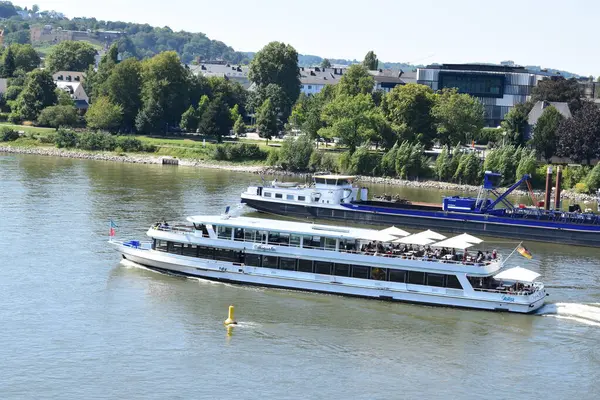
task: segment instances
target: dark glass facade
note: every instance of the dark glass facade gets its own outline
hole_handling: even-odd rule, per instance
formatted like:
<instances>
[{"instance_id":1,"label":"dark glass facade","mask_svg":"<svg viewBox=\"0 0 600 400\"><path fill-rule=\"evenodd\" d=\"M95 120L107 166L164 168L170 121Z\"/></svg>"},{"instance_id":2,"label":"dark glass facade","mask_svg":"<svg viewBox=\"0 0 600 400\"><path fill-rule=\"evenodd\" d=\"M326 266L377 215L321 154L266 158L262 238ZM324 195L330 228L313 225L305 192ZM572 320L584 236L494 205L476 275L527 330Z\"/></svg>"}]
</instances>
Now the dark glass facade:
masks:
<instances>
[{"instance_id":1,"label":"dark glass facade","mask_svg":"<svg viewBox=\"0 0 600 400\"><path fill-rule=\"evenodd\" d=\"M439 73L439 88L457 88L460 93L464 93L479 97L487 97L502 98L504 95L505 75L493 74L493 75L453 72L446 72L444 71Z\"/></svg>"}]
</instances>

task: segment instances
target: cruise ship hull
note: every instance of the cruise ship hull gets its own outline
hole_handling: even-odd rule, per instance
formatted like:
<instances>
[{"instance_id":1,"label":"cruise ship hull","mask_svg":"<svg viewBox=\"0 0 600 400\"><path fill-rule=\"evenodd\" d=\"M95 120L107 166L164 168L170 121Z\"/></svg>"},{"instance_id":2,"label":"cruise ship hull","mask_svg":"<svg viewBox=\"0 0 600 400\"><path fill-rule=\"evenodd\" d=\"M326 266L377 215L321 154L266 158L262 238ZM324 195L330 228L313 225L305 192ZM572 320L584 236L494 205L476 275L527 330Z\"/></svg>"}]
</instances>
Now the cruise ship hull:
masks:
<instances>
[{"instance_id":1,"label":"cruise ship hull","mask_svg":"<svg viewBox=\"0 0 600 400\"><path fill-rule=\"evenodd\" d=\"M231 283L314 292L410 303L507 312L526 313L533 313L545 303L545 292L539 292L539 296L524 302L512 300L504 301L495 294L480 294L484 298L467 297L463 290L440 288L436 290L423 286L406 284L404 290L387 287L387 282L370 282L349 277L330 276L311 273L302 273L272 269L267 270L228 262L199 259L162 253L146 249L134 248L116 242L112 242L125 259L140 265L160 272Z\"/></svg>"},{"instance_id":2,"label":"cruise ship hull","mask_svg":"<svg viewBox=\"0 0 600 400\"><path fill-rule=\"evenodd\" d=\"M375 207L353 203L340 205L314 204L308 204L304 205L266 200L260 197L243 196L241 201L250 207L262 212L293 217L310 218L343 221L350 221L361 224L390 226L395 225L416 228L433 228L447 232L468 233L521 240L527 240L594 247L600 247L600 225L571 224L548 221L539 221L535 219L499 217L482 214L471 214L452 212L419 210L409 210L393 207Z\"/></svg>"}]
</instances>

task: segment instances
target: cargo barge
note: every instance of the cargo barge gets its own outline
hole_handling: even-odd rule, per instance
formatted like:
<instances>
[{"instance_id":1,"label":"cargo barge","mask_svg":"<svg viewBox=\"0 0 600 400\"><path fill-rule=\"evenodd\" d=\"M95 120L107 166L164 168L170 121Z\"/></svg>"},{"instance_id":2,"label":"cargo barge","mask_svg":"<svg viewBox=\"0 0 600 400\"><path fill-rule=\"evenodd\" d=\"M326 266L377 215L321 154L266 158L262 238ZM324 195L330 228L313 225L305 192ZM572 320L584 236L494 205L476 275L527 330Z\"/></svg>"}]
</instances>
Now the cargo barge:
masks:
<instances>
[{"instance_id":1,"label":"cargo barge","mask_svg":"<svg viewBox=\"0 0 600 400\"><path fill-rule=\"evenodd\" d=\"M281 183L276 181L260 186L250 186L241 196L241 202L259 211L285 216L343 221L371 225L396 225L412 228L429 228L456 233L470 233L519 240L528 240L584 246L600 247L600 214L589 209L581 210L578 205L570 206L568 211L560 209L560 170L558 174L554 209L551 209L551 170L547 180L545 202L534 202L534 206L512 205L506 197L522 185L527 185L531 192L530 175L526 175L501 194L497 189L502 175L487 171L477 197L448 196L444 198L442 204L433 204L405 201L385 201L368 199L368 190L354 185L355 176L333 175L314 175L312 185L299 185L295 183Z\"/></svg>"}]
</instances>

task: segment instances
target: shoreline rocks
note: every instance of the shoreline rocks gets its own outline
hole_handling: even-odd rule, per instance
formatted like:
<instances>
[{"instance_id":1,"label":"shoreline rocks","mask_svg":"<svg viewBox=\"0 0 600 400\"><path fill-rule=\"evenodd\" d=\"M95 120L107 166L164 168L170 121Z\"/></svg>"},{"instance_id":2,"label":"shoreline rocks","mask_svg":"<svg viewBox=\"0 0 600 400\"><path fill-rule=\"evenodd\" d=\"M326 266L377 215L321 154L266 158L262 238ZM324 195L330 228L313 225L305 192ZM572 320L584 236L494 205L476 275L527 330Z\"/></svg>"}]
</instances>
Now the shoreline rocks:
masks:
<instances>
[{"instance_id":1,"label":"shoreline rocks","mask_svg":"<svg viewBox=\"0 0 600 400\"><path fill-rule=\"evenodd\" d=\"M162 164L162 157L149 155L118 155L108 152L90 152L38 147L26 148L7 146L0 146L0 152L82 159L116 162L144 164ZM387 177L357 176L357 183L363 183L415 188L474 193L479 192L479 186L467 185L427 180L423 181L413 181ZM258 174L300 178L306 179L312 177L313 173L297 173L267 166L247 165L236 165L185 159L179 159L179 166L227 170L235 172L242 172ZM563 190L561 198L578 202L595 201L597 197L590 195L578 193L571 190ZM538 200L543 200L545 194L541 191L533 191ZM514 190L514 194L520 196L528 196L528 191Z\"/></svg>"}]
</instances>

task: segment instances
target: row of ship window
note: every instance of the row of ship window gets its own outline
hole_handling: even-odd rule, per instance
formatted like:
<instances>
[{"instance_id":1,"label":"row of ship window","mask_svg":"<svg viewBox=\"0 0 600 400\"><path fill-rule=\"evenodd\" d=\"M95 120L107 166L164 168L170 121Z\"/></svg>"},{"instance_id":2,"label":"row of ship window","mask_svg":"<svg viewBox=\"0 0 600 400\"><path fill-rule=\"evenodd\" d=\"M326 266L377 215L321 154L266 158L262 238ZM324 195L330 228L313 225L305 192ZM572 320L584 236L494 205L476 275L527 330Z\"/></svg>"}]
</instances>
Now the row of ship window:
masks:
<instances>
[{"instance_id":1,"label":"row of ship window","mask_svg":"<svg viewBox=\"0 0 600 400\"><path fill-rule=\"evenodd\" d=\"M312 236L292 234L288 233L239 228L235 228L223 226L216 226L218 239L225 239L238 241L253 242L257 242L281 246L300 247L302 238L302 248L311 248L318 249L335 250L337 239L318 236ZM354 240L344 240L340 240L339 249L349 251L357 250L358 241Z\"/></svg>"},{"instance_id":2,"label":"row of ship window","mask_svg":"<svg viewBox=\"0 0 600 400\"><path fill-rule=\"evenodd\" d=\"M153 244L153 249L170 253L193 257L244 264L250 266L329 275L405 283L459 289L463 288L455 275L438 274L415 271L410 271L328 262L245 253L240 251L163 241L154 239Z\"/></svg>"},{"instance_id":3,"label":"row of ship window","mask_svg":"<svg viewBox=\"0 0 600 400\"><path fill-rule=\"evenodd\" d=\"M263 195L265 197L273 197L277 199L283 199L283 195L282 193L278 193L264 192ZM295 200L295 196L292 194L287 194L286 196L286 200ZM306 201L306 196L297 196L297 200L300 201Z\"/></svg>"}]
</instances>

